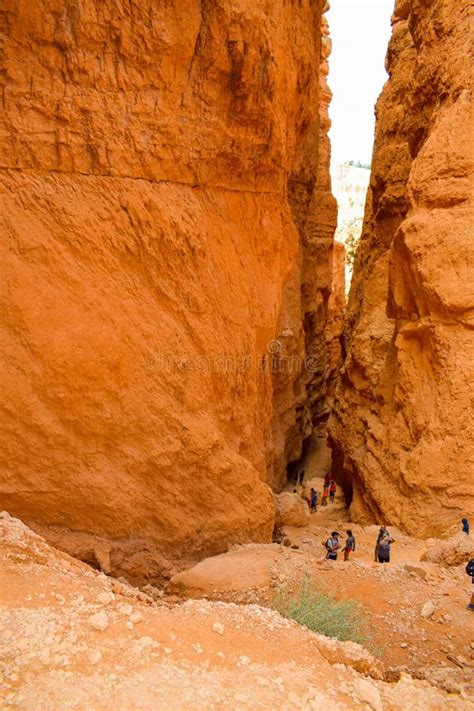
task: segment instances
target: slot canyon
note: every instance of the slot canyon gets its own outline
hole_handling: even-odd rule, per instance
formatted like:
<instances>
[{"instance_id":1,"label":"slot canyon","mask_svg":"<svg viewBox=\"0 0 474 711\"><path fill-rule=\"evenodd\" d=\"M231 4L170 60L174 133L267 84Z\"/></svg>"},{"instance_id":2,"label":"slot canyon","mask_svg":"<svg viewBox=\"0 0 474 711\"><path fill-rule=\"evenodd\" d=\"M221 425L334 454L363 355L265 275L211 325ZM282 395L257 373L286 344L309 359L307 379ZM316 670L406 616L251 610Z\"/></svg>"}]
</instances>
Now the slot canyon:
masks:
<instances>
[{"instance_id":1,"label":"slot canyon","mask_svg":"<svg viewBox=\"0 0 474 711\"><path fill-rule=\"evenodd\" d=\"M332 473L342 493L340 516L360 527L387 525L421 541L450 534L464 515L474 522L473 208L472 36L468 0L396 0L386 61L387 80L376 105L375 140L362 230L347 301L345 296L344 247L334 239L338 208L331 190L328 77L331 47L327 0L27 0L4 0L0 8L1 164L0 168L1 352L0 510L25 523L4 539L44 561L49 575L67 565L78 579L76 592L110 579L115 596L127 587L159 589L199 562L247 545L273 544L277 495L292 488L293 474L332 452ZM141 704L131 696L120 708L368 708L373 709L472 708L446 684L420 692L420 706L406 704L416 686L391 693L388 675L369 672L381 704L366 700L361 679L356 705L275 704L273 697L259 705ZM350 674L365 674L365 666L346 652ZM76 705L43 708L104 708L86 696ZM338 656L322 646L318 651L330 671ZM11 696L13 708L35 708L34 703Z\"/></svg>"}]
</instances>

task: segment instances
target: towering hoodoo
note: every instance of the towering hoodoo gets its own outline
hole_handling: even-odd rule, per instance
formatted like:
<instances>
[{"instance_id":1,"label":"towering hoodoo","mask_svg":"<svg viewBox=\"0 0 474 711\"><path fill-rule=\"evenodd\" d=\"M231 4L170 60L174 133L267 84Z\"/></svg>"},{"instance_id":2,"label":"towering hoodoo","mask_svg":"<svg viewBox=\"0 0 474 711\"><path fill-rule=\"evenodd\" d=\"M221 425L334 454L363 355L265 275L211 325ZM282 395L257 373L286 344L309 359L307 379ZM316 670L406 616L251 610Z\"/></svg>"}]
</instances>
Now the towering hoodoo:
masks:
<instances>
[{"instance_id":1,"label":"towering hoodoo","mask_svg":"<svg viewBox=\"0 0 474 711\"><path fill-rule=\"evenodd\" d=\"M331 431L340 478L344 479L347 492L353 492L352 512L361 519L374 516L419 534L439 533L464 514L474 514L474 443L472 398L474 391L473 317L474 313L473 190L474 146L471 96L472 42L468 0L398 0L393 17L393 33L387 56L388 80L376 107L377 122L371 179L362 238L356 262L344 338L345 359L338 384Z\"/></svg>"},{"instance_id":2,"label":"towering hoodoo","mask_svg":"<svg viewBox=\"0 0 474 711\"><path fill-rule=\"evenodd\" d=\"M281 484L288 460L299 456L302 441L322 413L327 361L324 329L330 286L335 204L330 194L326 75L329 45L321 1L143 0L139 3L92 0L32 0L27 3L8 0L2 4L0 224L2 238L1 341L2 352L0 461L1 505L73 552L117 573L158 576L170 559L205 555L225 548L230 541L270 540L274 508L268 484ZM306 356L312 357L310 370L300 367Z\"/></svg>"}]
</instances>

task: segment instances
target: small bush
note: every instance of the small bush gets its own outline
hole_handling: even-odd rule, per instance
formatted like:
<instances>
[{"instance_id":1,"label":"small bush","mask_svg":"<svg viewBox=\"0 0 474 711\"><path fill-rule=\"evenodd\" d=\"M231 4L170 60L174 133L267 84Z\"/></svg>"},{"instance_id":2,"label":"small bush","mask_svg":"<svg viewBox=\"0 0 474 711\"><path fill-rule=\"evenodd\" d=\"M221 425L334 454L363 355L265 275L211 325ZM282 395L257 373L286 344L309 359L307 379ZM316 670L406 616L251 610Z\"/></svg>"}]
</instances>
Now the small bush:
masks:
<instances>
[{"instance_id":1,"label":"small bush","mask_svg":"<svg viewBox=\"0 0 474 711\"><path fill-rule=\"evenodd\" d=\"M292 591L289 585L281 586L276 592L273 601L273 608L286 618L294 620L313 631L341 641L352 641L367 646L371 638L368 632L368 620L359 603L355 601L335 601L332 596L316 588L306 576L299 584L296 589Z\"/></svg>"}]
</instances>

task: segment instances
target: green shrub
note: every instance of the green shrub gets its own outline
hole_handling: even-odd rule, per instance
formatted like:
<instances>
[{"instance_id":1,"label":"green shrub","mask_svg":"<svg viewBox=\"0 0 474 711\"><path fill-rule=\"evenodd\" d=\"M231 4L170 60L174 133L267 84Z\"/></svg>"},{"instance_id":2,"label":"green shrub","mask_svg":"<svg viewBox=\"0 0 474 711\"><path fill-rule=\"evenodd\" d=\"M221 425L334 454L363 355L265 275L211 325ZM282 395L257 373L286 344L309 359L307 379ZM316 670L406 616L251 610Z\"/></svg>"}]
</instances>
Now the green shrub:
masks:
<instances>
[{"instance_id":1,"label":"green shrub","mask_svg":"<svg viewBox=\"0 0 474 711\"><path fill-rule=\"evenodd\" d=\"M306 575L294 590L287 584L277 589L273 601L272 607L285 617L293 620L313 631L341 641L351 641L356 642L367 647L371 638L368 632L368 620L360 604L355 601L336 601L331 595L316 588Z\"/></svg>"}]
</instances>

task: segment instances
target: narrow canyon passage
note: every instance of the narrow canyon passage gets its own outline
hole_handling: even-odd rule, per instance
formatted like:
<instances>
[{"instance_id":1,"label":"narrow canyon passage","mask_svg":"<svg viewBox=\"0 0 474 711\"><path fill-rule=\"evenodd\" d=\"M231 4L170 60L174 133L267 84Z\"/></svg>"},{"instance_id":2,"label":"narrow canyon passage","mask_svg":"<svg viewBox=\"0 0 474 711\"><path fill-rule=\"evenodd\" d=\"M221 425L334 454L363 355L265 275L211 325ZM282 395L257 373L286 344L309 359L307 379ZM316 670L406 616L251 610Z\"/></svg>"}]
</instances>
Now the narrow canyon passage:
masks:
<instances>
[{"instance_id":1,"label":"narrow canyon passage","mask_svg":"<svg viewBox=\"0 0 474 711\"><path fill-rule=\"evenodd\" d=\"M472 165L469 88L467 2L396 0L386 62L389 78L377 104L376 135L366 209L347 308L344 302L344 254L334 240L337 207L331 191L327 76L331 43L324 1L243 6L229 0L208 3L146 0L140 8L88 0L81 4L29 6L8 0L1 13L4 30L1 193L2 267L2 354L1 504L54 544L116 576L163 581L175 568L241 543L271 541L275 515L273 495L287 485L288 469L304 457L324 470L327 456L303 451L306 442L327 433L332 450L332 474L346 490L354 522L386 522L422 536L443 533L463 515L473 515L471 387L472 377L472 321L470 212Z\"/></svg>"},{"instance_id":2,"label":"narrow canyon passage","mask_svg":"<svg viewBox=\"0 0 474 711\"><path fill-rule=\"evenodd\" d=\"M371 23L386 0L296 0L3 0L0 10L0 708L25 711L116 708L122 711L315 711L464 711L473 707L474 609L469 561L474 558L474 485L473 211L472 48L468 0L394 0L386 16L386 42ZM370 43L387 45L383 84L375 109L375 140L358 138L356 123L374 107L365 94L373 64L353 72ZM345 39L346 90L331 81L331 21ZM331 92L348 119L340 139L331 139ZM336 494L322 507L323 479L336 480Z\"/></svg>"}]
</instances>

